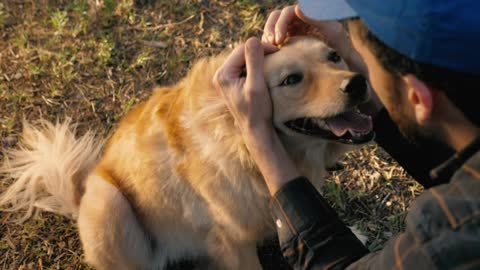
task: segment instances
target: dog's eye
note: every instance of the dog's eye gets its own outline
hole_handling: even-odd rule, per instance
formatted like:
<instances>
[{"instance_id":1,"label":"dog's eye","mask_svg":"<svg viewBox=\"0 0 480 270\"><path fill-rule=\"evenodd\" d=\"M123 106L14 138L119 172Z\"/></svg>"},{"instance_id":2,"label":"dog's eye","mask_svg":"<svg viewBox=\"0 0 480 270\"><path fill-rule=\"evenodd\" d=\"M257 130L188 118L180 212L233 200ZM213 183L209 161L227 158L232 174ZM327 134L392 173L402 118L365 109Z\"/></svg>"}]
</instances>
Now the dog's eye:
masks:
<instances>
[{"instance_id":1,"label":"dog's eye","mask_svg":"<svg viewBox=\"0 0 480 270\"><path fill-rule=\"evenodd\" d=\"M327 58L329 62L330 61L334 63L337 63L341 61L341 57L338 55L336 51L333 51L329 52L329 53Z\"/></svg>"},{"instance_id":2,"label":"dog's eye","mask_svg":"<svg viewBox=\"0 0 480 270\"><path fill-rule=\"evenodd\" d=\"M295 73L297 74L292 74L287 77L281 82L280 86L285 86L289 85L296 84L302 81L303 78L303 74L299 73Z\"/></svg>"}]
</instances>

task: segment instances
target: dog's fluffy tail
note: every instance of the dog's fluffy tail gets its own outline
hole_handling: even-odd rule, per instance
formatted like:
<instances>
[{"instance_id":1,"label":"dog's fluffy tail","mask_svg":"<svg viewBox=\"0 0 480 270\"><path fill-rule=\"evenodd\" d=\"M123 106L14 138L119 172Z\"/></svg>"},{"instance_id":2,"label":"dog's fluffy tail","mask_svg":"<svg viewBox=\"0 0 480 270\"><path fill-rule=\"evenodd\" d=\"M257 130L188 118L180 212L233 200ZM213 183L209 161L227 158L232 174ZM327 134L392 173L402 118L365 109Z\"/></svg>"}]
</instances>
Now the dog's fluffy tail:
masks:
<instances>
[{"instance_id":1,"label":"dog's fluffy tail","mask_svg":"<svg viewBox=\"0 0 480 270\"><path fill-rule=\"evenodd\" d=\"M97 139L91 131L79 138L75 138L76 126L71 124L71 120L67 118L66 122L54 124L43 120L38 128L24 122L24 129L19 148L6 152L4 165L0 168L0 173L6 179L13 179L13 183L0 196L0 210L7 211L27 210L25 214L19 221L23 221L29 218L36 208L62 214L73 218L77 217L79 201L85 180L95 164L99 156L103 142Z\"/></svg>"}]
</instances>

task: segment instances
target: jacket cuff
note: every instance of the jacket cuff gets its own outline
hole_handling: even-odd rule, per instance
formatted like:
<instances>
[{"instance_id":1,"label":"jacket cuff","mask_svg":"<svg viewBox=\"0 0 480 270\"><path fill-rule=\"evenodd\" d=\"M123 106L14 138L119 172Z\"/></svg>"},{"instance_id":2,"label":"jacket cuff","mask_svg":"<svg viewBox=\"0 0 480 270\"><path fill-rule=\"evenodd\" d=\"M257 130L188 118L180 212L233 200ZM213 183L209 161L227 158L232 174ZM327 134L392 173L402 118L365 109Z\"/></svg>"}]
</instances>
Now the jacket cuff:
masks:
<instances>
[{"instance_id":1,"label":"jacket cuff","mask_svg":"<svg viewBox=\"0 0 480 270\"><path fill-rule=\"evenodd\" d=\"M306 177L301 176L292 180L283 186L272 198L270 203L271 213L277 228L280 243L285 243L289 241L293 238L300 235L301 232L310 228L312 224L323 225L332 222L332 218L338 218L336 213L319 193Z\"/></svg>"}]
</instances>

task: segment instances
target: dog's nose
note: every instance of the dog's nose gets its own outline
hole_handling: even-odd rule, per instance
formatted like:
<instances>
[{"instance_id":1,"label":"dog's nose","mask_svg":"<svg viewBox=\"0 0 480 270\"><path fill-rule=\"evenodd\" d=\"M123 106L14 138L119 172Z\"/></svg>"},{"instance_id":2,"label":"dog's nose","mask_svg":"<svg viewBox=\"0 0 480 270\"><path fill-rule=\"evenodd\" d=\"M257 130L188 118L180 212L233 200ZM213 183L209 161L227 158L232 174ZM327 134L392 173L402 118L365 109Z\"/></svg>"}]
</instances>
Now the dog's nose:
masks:
<instances>
[{"instance_id":1,"label":"dog's nose","mask_svg":"<svg viewBox=\"0 0 480 270\"><path fill-rule=\"evenodd\" d=\"M366 96L367 88L368 88L366 80L362 75L357 74L350 78L343 81L340 88L341 91L353 98L358 98L360 99Z\"/></svg>"}]
</instances>

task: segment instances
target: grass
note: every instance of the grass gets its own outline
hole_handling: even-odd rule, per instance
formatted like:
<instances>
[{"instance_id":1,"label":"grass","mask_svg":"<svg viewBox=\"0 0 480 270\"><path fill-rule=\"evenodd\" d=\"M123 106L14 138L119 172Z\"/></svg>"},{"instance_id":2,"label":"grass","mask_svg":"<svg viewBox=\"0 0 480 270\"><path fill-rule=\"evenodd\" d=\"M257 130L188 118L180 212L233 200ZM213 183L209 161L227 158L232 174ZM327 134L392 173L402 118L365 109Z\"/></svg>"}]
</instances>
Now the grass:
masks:
<instances>
[{"instance_id":1,"label":"grass","mask_svg":"<svg viewBox=\"0 0 480 270\"><path fill-rule=\"evenodd\" d=\"M251 36L259 36L269 11L285 3L275 0L262 1L204 0L195 1L173 0L97 0L14 0L0 2L0 146L2 151L15 146L21 130L21 123L24 119L34 123L42 117L53 121L70 117L84 129L91 128L102 134L107 134L122 115L138 102L148 97L152 86L174 83L184 76L194 60L204 56L216 54ZM422 189L380 149L373 145L348 155L343 160L345 169L331 174L324 189L325 195L346 222L358 227L369 235L368 248L378 250L389 237L403 229L403 222L408 204ZM74 222L51 213L41 213L22 225L10 223L11 214L0 212L0 269L91 269L83 262L82 252ZM9 185L9 179L0 179L0 190Z\"/></svg>"}]
</instances>

